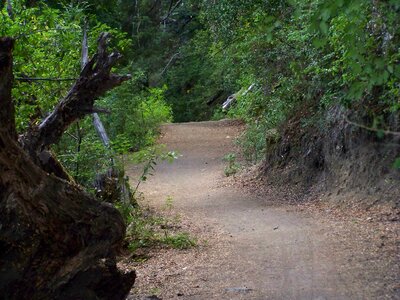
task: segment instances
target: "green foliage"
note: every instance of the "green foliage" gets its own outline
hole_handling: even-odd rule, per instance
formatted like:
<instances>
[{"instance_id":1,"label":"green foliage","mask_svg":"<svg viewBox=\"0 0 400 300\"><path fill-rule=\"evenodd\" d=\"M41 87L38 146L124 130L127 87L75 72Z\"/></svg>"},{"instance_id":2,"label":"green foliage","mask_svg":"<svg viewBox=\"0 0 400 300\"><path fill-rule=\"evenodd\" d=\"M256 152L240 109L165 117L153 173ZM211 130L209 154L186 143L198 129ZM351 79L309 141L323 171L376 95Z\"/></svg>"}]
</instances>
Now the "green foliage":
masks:
<instances>
[{"instance_id":1,"label":"green foliage","mask_svg":"<svg viewBox=\"0 0 400 300\"><path fill-rule=\"evenodd\" d=\"M340 104L360 111L372 121L380 120L379 127L389 129L388 115L399 112L399 81L400 73L396 71L399 59L400 26L398 20L400 16L400 8L396 1L388 2L344 1L335 0L317 1L234 1L222 0L216 4L210 0L204 0L201 17L209 34L211 43L207 51L208 55L202 55L203 60L208 59L207 64L214 66L213 74L223 74L224 83L218 82L217 90L222 88L238 95L237 101L228 111L228 117L243 119L247 124L247 130L238 141L243 147L246 159L256 162L263 157L266 146L266 135L269 130L280 127L294 112L311 106L323 112L333 105ZM257 88L241 97L241 91L254 83ZM312 116L310 120L302 122L314 125L317 119ZM216 109L215 118L219 118L222 112Z\"/></svg>"},{"instance_id":2,"label":"green foliage","mask_svg":"<svg viewBox=\"0 0 400 300\"><path fill-rule=\"evenodd\" d=\"M225 177L226 176L230 176L236 174L240 168L240 166L236 161L236 154L232 153L228 153L230 154L225 155L223 159L227 164L227 165L224 170Z\"/></svg>"},{"instance_id":3,"label":"green foliage","mask_svg":"<svg viewBox=\"0 0 400 300\"><path fill-rule=\"evenodd\" d=\"M17 38L14 54L14 67L16 78L13 91L18 132L22 132L48 115L58 100L65 95L73 81L31 81L26 78L77 78L79 74L82 32L84 20L88 22L90 55L94 53L99 32L110 31L114 37L112 46L125 54L123 66L118 66L117 73L131 73L133 78L98 101L98 105L108 109L113 113L101 116L111 140L111 149L107 149L99 143L89 117L72 127L54 149L65 166L79 183L90 186L95 173L108 169L112 156L121 166L130 152L137 152L135 156L145 167L141 180L145 180L162 154L152 147L159 132L159 125L166 122L229 118L237 118L245 121L248 130L238 139L247 161L256 162L264 157L269 132L281 127L295 112L312 107L314 115L300 122L309 126L317 125L318 117L334 105L343 105L365 114L369 127L376 129L381 136L385 130L392 130L389 116L399 115L400 105L400 49L400 1L286 0L221 0L183 1L171 11L170 1L137 1L119 0L83 1L67 0L34 1L12 0L14 19L10 18L4 6L0 15L0 36L8 35ZM235 93L238 99L226 113L219 107L227 96ZM237 170L233 160L228 162L228 174ZM253 83L253 91L242 94ZM177 156L170 152L169 159Z\"/></svg>"},{"instance_id":4,"label":"green foliage","mask_svg":"<svg viewBox=\"0 0 400 300\"><path fill-rule=\"evenodd\" d=\"M219 120L225 119L227 116L226 112L221 108L216 108L214 111L212 116L211 119L212 120L216 121Z\"/></svg>"},{"instance_id":5,"label":"green foliage","mask_svg":"<svg viewBox=\"0 0 400 300\"><path fill-rule=\"evenodd\" d=\"M370 99L380 106L397 110L398 94L395 87L393 90L393 82L398 82L400 78L400 73L396 72L394 66L399 58L398 44L400 27L397 21L399 16L399 7L394 3L376 3L360 1L344 2L326 1L319 9L317 14L313 16L312 24L314 28L318 22L324 23L327 29L322 31L318 39L328 46L320 50L325 52L329 49L331 54L329 58L330 66L324 70L318 69L312 70L320 73L324 72L334 76L330 84L332 88L324 97L330 99L340 99L345 105L352 105L356 102ZM376 93L378 86L381 91Z\"/></svg>"},{"instance_id":6,"label":"green foliage","mask_svg":"<svg viewBox=\"0 0 400 300\"><path fill-rule=\"evenodd\" d=\"M164 207L168 210L171 210L173 207L173 197L171 196L167 196L167 199L166 199Z\"/></svg>"},{"instance_id":7,"label":"green foliage","mask_svg":"<svg viewBox=\"0 0 400 300\"><path fill-rule=\"evenodd\" d=\"M397 169L400 169L400 158L397 158L394 163L393 167Z\"/></svg>"},{"instance_id":8,"label":"green foliage","mask_svg":"<svg viewBox=\"0 0 400 300\"><path fill-rule=\"evenodd\" d=\"M48 114L59 100L65 95L80 71L81 45L84 19L88 24L88 38L90 55L96 48L96 41L101 31L108 31L114 37L111 46L125 53L132 41L126 38L126 34L99 21L99 11L103 11L104 6L95 6L87 4L73 4L69 1L57 2L50 1L46 3L38 1L37 5L26 6L24 1L12 1L14 19L9 18L4 7L0 16L0 36L7 35L17 38L16 48L14 52L14 69L17 79L12 94L15 100L17 128L21 132L31 125L35 125ZM150 88L143 87L143 71L137 70L134 74L132 80L119 88L108 93L108 95L99 101L99 105L111 109L112 115L101 116L111 140L112 149L105 148L97 137L89 118L70 128L59 144L53 147L65 167L78 182L90 188L95 176L110 167L111 158L116 154L125 154L130 151L142 149L154 143L160 123L172 121L171 107L165 103L164 96L167 86ZM37 78L68 79L72 80L52 81L44 80L32 81L24 78ZM126 73L131 71L132 67L126 67L118 73Z\"/></svg>"},{"instance_id":9,"label":"green foliage","mask_svg":"<svg viewBox=\"0 0 400 300\"><path fill-rule=\"evenodd\" d=\"M128 249L133 252L140 248L144 248L156 245L159 241L159 237L155 229L157 227L159 227L162 222L162 218L151 215L148 212L146 213L139 208L130 211L129 219L127 222L128 225L127 232Z\"/></svg>"},{"instance_id":10,"label":"green foliage","mask_svg":"<svg viewBox=\"0 0 400 300\"><path fill-rule=\"evenodd\" d=\"M196 240L187 233L177 231L179 221L175 218L164 217L156 214L150 210L137 207L126 209L119 207L119 208L123 215L127 216L126 221L128 225L126 240L128 243L128 249L133 252L141 248L156 247L169 247L179 249L186 249L197 246Z\"/></svg>"},{"instance_id":11,"label":"green foliage","mask_svg":"<svg viewBox=\"0 0 400 300\"><path fill-rule=\"evenodd\" d=\"M135 188L134 187L133 194L136 193L141 183L146 181L148 178L148 176L152 176L156 166L159 161L167 161L171 163L179 157L178 153L174 151L165 151L165 145L159 144L154 146L148 147L132 154L131 157L131 161L136 164L143 164L143 170Z\"/></svg>"},{"instance_id":12,"label":"green foliage","mask_svg":"<svg viewBox=\"0 0 400 300\"><path fill-rule=\"evenodd\" d=\"M170 106L165 102L164 95L167 87L155 88L142 88L141 83L144 73L136 72L132 79L122 86L117 88L111 92L98 103L100 105L109 109L113 113L102 118L114 143L120 144L122 138L124 139L125 147L130 150L137 151L153 144L158 133L160 124L172 121L172 112Z\"/></svg>"},{"instance_id":13,"label":"green foliage","mask_svg":"<svg viewBox=\"0 0 400 300\"><path fill-rule=\"evenodd\" d=\"M197 244L196 240L192 238L189 234L184 232L185 233L181 233L170 235L166 234L162 239L161 242L173 248L182 250L184 249L188 249L196 246Z\"/></svg>"},{"instance_id":14,"label":"green foliage","mask_svg":"<svg viewBox=\"0 0 400 300\"><path fill-rule=\"evenodd\" d=\"M245 131L238 137L237 142L241 146L244 158L249 162L254 163L258 162L264 158L265 151L266 147L266 135L267 128L265 123L260 123L256 124L248 124Z\"/></svg>"},{"instance_id":15,"label":"green foliage","mask_svg":"<svg viewBox=\"0 0 400 300\"><path fill-rule=\"evenodd\" d=\"M211 99L221 90L220 85L223 84L223 77L221 70L214 65L214 62L205 51L213 45L209 34L205 31L199 30L192 39L180 47L179 51L179 55L175 64L169 68L164 76L163 81L167 84L169 88L166 94L167 101L171 103L174 115L174 120L179 122L188 121L204 120L209 119L212 114L212 108L206 103Z\"/></svg>"},{"instance_id":16,"label":"green foliage","mask_svg":"<svg viewBox=\"0 0 400 300\"><path fill-rule=\"evenodd\" d=\"M81 32L79 19L82 15L79 9L67 12L65 16L61 16L59 11L45 6L41 8L25 8L22 1L13 1L14 19L9 18L4 8L0 16L0 36L11 36L17 39L14 54L14 72L17 77L39 77L62 78L76 77L79 70L79 60L80 38ZM16 124L19 131L26 129L28 125L49 111L68 87L69 82L41 83L16 81L13 91L13 97L16 102Z\"/></svg>"},{"instance_id":17,"label":"green foliage","mask_svg":"<svg viewBox=\"0 0 400 300\"><path fill-rule=\"evenodd\" d=\"M89 118L82 122L80 122L70 128L58 144L53 147L59 159L72 177L81 184L91 189L93 186L94 179L97 174L102 174L111 167L111 161L113 154L109 149L105 148L97 136Z\"/></svg>"},{"instance_id":18,"label":"green foliage","mask_svg":"<svg viewBox=\"0 0 400 300\"><path fill-rule=\"evenodd\" d=\"M89 30L88 35L89 50L92 55L96 47L96 42L100 32L109 31L114 38L111 47L117 47L121 51L125 50L130 41L125 34L98 21L95 15L87 14L87 5L83 4L72 5L67 2L54 8L40 1L36 5L26 6L24 1L12 1L13 19L7 15L5 8L1 11L0 20L0 36L8 35L16 39L14 54L14 73L17 79L14 83L13 95L16 111L16 124L19 132L25 131L29 126L36 125L49 114L56 104L67 92L74 81L80 75L81 43L83 31L83 20L87 21ZM90 120L86 119L68 130L61 142L53 147L61 161L76 181L90 188L95 176L109 168L113 153L102 145L95 133ZM117 152L126 151L127 145L122 143L121 137L125 132L116 132L116 138ZM45 80L30 80L30 78L37 78Z\"/></svg>"},{"instance_id":19,"label":"green foliage","mask_svg":"<svg viewBox=\"0 0 400 300\"><path fill-rule=\"evenodd\" d=\"M38 7L26 7L23 0L12 1L14 19L9 18L4 7L0 16L0 36L11 36L17 40L14 51L14 72L18 80L14 83L13 96L16 103L16 121L17 129L21 132L31 124L35 124L50 112L61 97L65 95L73 81L69 80L63 81L31 81L27 78L55 78L72 79L77 78L80 70L81 45L83 20L85 19L85 6L65 6L61 9L54 9L41 2ZM129 41L123 33L98 22L95 16L87 16L89 23L89 49L96 50L96 41L101 31L110 31L118 41L118 46L125 47Z\"/></svg>"},{"instance_id":20,"label":"green foliage","mask_svg":"<svg viewBox=\"0 0 400 300\"><path fill-rule=\"evenodd\" d=\"M114 139L111 144L112 149L118 154L122 155L127 153L131 150L132 146L130 139L126 133L120 133L122 134L118 134Z\"/></svg>"}]
</instances>

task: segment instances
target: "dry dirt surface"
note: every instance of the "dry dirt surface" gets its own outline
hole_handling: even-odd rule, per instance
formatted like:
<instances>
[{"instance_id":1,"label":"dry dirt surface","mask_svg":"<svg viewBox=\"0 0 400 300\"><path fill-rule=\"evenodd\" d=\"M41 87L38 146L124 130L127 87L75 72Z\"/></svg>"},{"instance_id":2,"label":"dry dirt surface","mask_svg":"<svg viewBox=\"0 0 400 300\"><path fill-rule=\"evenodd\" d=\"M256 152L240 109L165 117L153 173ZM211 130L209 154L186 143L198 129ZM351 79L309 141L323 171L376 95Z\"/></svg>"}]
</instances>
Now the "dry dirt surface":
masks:
<instances>
[{"instance_id":1,"label":"dry dirt surface","mask_svg":"<svg viewBox=\"0 0 400 300\"><path fill-rule=\"evenodd\" d=\"M222 121L163 125L161 143L166 144L169 149L177 151L182 155L173 164L163 163L158 166L155 174L139 188L144 195L146 204L158 211L165 209L166 198L172 199L174 213L180 216L182 229L197 237L198 246L187 250L161 249L151 253L153 257L143 263L130 265L137 270L137 281L129 299L400 299L398 223L379 224L370 218L365 220L363 215L354 218L336 219L329 210L308 210L304 206L286 205L286 199L277 199L275 192L251 193L229 183L224 174L225 163L221 159L228 153L234 151L234 139L242 130L236 121ZM132 167L128 173L133 177L137 171Z\"/></svg>"}]
</instances>

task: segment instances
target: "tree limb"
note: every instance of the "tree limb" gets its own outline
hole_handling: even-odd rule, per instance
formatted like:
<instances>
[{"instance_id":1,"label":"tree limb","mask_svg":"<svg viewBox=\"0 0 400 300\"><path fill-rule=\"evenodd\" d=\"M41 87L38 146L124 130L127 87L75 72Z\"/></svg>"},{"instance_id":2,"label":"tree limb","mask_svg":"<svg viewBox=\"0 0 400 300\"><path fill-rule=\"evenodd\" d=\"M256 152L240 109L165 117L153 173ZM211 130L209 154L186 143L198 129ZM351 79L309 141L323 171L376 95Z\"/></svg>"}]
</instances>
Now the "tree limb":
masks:
<instances>
[{"instance_id":1,"label":"tree limb","mask_svg":"<svg viewBox=\"0 0 400 300\"><path fill-rule=\"evenodd\" d=\"M88 112L89 110L93 115L93 124L97 133L103 144L106 148L110 148L110 141L106 131L100 118L98 114L98 112L105 112L105 110L101 110L93 107L92 108L88 108ZM87 23L85 22L83 34L82 47L82 52L81 65L82 69L84 68L87 63L89 59L88 54L87 28Z\"/></svg>"},{"instance_id":2,"label":"tree limb","mask_svg":"<svg viewBox=\"0 0 400 300\"><path fill-rule=\"evenodd\" d=\"M98 40L98 47L97 52L88 62L84 67L79 77L65 98L60 101L51 114L44 119L37 127L31 129L22 139L25 148L35 152L39 152L53 144L57 143L66 129L75 121L91 113L89 108L93 108L94 101L106 93L105 92L119 85L126 80L130 79L130 75L116 75L111 73L111 69L116 63L121 56L120 54L115 52L108 54L107 49L107 45L109 38L109 33L102 33Z\"/></svg>"},{"instance_id":3,"label":"tree limb","mask_svg":"<svg viewBox=\"0 0 400 300\"><path fill-rule=\"evenodd\" d=\"M168 68L176 57L180 55L180 52L178 52L174 54L170 59L167 64L164 68L160 74L160 77L162 77L167 70Z\"/></svg>"},{"instance_id":4,"label":"tree limb","mask_svg":"<svg viewBox=\"0 0 400 300\"><path fill-rule=\"evenodd\" d=\"M15 77L15 80L23 82L40 81L75 81L78 79L74 78L52 78L34 77L35 78L29 77Z\"/></svg>"},{"instance_id":5,"label":"tree limb","mask_svg":"<svg viewBox=\"0 0 400 300\"><path fill-rule=\"evenodd\" d=\"M172 2L171 0L169 11L168 11L166 16L162 19L161 23L165 22L171 15L174 11L179 5L182 1L183 0L178 0L174 6L172 8Z\"/></svg>"},{"instance_id":6,"label":"tree limb","mask_svg":"<svg viewBox=\"0 0 400 300\"><path fill-rule=\"evenodd\" d=\"M87 32L87 21L85 20L83 31L82 49L81 52L81 69L83 69L87 63L89 59L88 49Z\"/></svg>"},{"instance_id":7,"label":"tree limb","mask_svg":"<svg viewBox=\"0 0 400 300\"><path fill-rule=\"evenodd\" d=\"M357 123L350 121L346 116L345 121L348 123L354 126L370 131L380 133L382 133L386 135L400 136L400 132L398 132L387 130L380 129L366 126L362 124Z\"/></svg>"}]
</instances>

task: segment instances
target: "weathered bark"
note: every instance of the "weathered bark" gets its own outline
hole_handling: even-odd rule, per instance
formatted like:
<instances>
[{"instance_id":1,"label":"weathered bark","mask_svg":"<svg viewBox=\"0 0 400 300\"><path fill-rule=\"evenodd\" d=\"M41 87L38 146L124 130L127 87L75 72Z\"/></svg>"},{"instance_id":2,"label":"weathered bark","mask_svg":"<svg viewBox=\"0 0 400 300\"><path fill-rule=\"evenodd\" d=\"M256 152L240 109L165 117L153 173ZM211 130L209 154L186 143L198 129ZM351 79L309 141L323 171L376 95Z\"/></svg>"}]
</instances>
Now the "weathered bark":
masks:
<instances>
[{"instance_id":1,"label":"weathered bark","mask_svg":"<svg viewBox=\"0 0 400 300\"><path fill-rule=\"evenodd\" d=\"M106 148L109 148L110 146L110 140L98 114L97 113L93 113L92 117L93 119L93 124L95 128L97 133L103 144Z\"/></svg>"},{"instance_id":2,"label":"weathered bark","mask_svg":"<svg viewBox=\"0 0 400 300\"><path fill-rule=\"evenodd\" d=\"M86 66L66 97L59 103L55 109L37 128L33 128L18 141L15 129L14 110L11 97L12 75L12 52L13 40L9 38L0 38L0 229L0 299L123 299L129 291L135 279L135 272L123 274L116 268L115 257L125 234L125 225L119 212L109 204L100 203L74 183L47 171L40 162L39 156L53 143L57 142L67 127L90 111L95 100L105 92L129 77L110 74L111 67L120 55L115 53L108 55L106 51L107 34L103 34L99 40L98 52Z\"/></svg>"}]
</instances>

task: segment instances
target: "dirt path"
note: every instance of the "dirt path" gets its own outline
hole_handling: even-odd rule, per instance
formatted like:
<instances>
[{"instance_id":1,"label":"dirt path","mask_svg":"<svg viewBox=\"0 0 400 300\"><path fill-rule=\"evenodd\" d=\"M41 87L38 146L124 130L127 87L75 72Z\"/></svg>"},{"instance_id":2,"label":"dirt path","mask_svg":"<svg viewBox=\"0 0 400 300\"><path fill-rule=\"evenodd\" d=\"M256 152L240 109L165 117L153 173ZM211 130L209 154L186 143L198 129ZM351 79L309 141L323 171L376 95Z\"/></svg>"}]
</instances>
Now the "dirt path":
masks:
<instances>
[{"instance_id":1,"label":"dirt path","mask_svg":"<svg viewBox=\"0 0 400 300\"><path fill-rule=\"evenodd\" d=\"M178 151L183 156L171 165L166 163L159 166L155 175L140 188L151 207L160 208L165 204L166 198L170 196L177 211L188 218L193 227L201 229L202 234L208 241L208 245L178 253L164 252L152 261L138 268L138 285L147 288L153 284L155 288L140 293L155 294L164 299L363 299L375 299L378 288L374 287L373 278L363 275L364 269L357 264L349 265L350 254L345 245L332 237L330 224L298 213L284 206L272 205L268 195L262 198L244 193L237 189L224 185L224 179L222 157L233 149L233 139L238 133L238 126L228 121L165 125L163 129L163 136L160 142L167 144L168 148ZM393 299L393 295L382 295L378 298Z\"/></svg>"}]
</instances>

